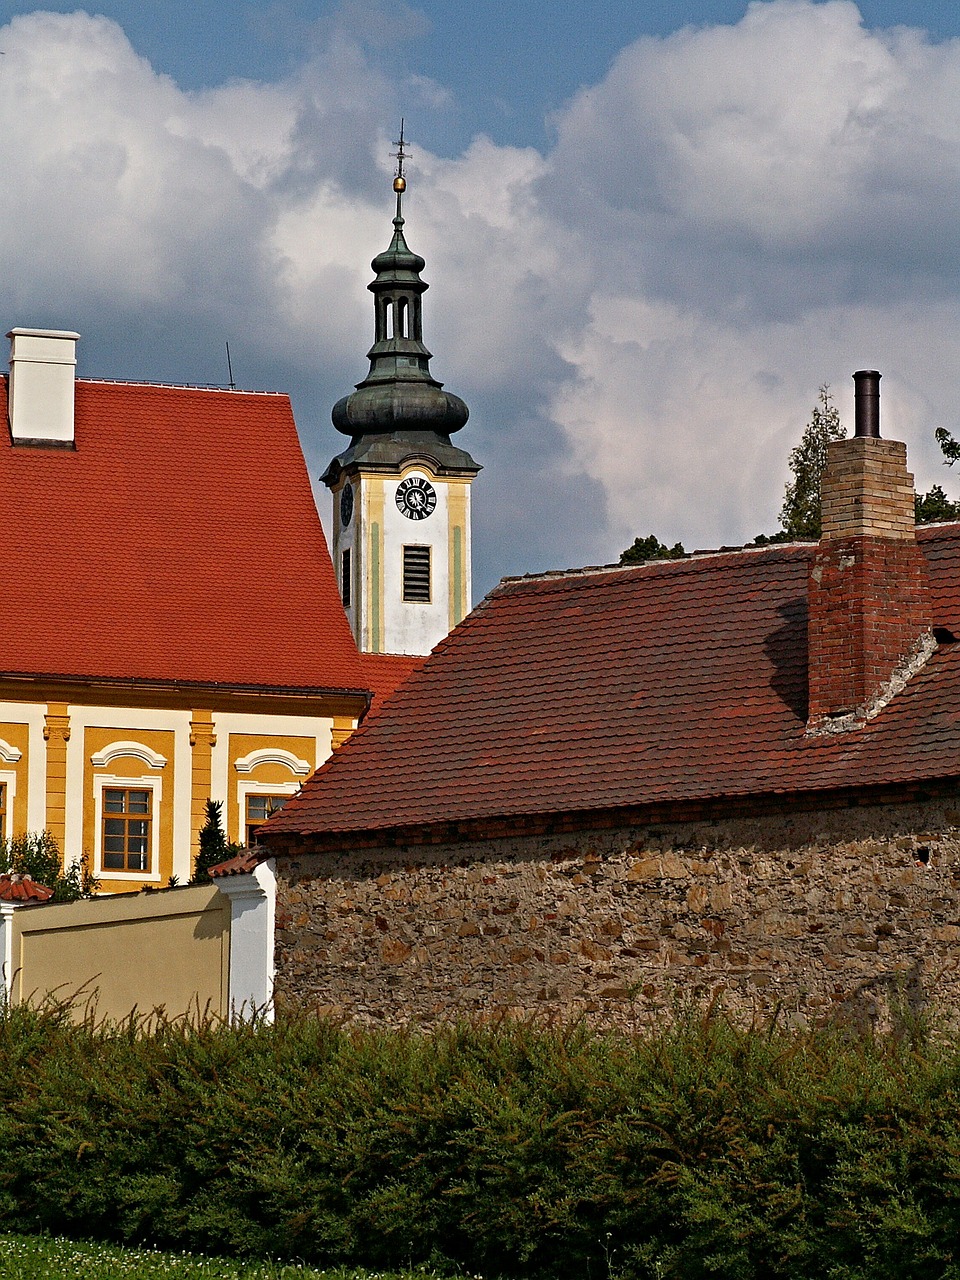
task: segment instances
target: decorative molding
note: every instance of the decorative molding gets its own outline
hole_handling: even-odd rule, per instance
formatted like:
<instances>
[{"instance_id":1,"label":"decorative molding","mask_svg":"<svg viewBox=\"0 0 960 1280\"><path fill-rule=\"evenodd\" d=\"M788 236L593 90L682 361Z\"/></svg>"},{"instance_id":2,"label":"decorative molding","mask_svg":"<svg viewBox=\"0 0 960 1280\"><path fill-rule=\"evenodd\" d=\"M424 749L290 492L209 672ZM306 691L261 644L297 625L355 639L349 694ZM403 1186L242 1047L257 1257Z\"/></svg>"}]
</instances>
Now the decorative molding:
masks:
<instances>
[{"instance_id":1,"label":"decorative molding","mask_svg":"<svg viewBox=\"0 0 960 1280\"><path fill-rule=\"evenodd\" d=\"M201 745L210 748L215 747L217 740L217 736L212 726L205 722L197 722L191 721L189 740L189 746L194 747Z\"/></svg>"},{"instance_id":2,"label":"decorative molding","mask_svg":"<svg viewBox=\"0 0 960 1280\"><path fill-rule=\"evenodd\" d=\"M0 760L7 763L16 763L22 758L22 752L9 744L4 740L0 738Z\"/></svg>"},{"instance_id":3,"label":"decorative molding","mask_svg":"<svg viewBox=\"0 0 960 1280\"><path fill-rule=\"evenodd\" d=\"M64 744L70 740L70 716L65 712L46 712L42 738L48 742L59 738Z\"/></svg>"},{"instance_id":4,"label":"decorative molding","mask_svg":"<svg viewBox=\"0 0 960 1280\"><path fill-rule=\"evenodd\" d=\"M300 759L291 752L276 747L267 747L253 751L233 762L237 773L248 774L260 765L269 764L278 764L287 767L297 776L306 776L312 772L312 767L308 761Z\"/></svg>"},{"instance_id":5,"label":"decorative molding","mask_svg":"<svg viewBox=\"0 0 960 1280\"><path fill-rule=\"evenodd\" d=\"M164 768L167 763L167 759L144 744L133 741L115 741L91 756L91 763L96 767L107 767L117 759L123 757L131 757L139 760L153 769L159 770Z\"/></svg>"}]
</instances>

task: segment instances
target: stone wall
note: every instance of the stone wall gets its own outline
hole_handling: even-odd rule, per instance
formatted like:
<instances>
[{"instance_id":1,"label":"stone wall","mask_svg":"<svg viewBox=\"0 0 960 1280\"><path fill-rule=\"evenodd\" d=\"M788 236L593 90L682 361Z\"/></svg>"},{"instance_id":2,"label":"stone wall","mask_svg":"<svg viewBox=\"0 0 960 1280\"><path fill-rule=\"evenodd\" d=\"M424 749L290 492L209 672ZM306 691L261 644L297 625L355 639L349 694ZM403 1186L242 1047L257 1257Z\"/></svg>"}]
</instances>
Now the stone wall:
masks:
<instances>
[{"instance_id":1,"label":"stone wall","mask_svg":"<svg viewBox=\"0 0 960 1280\"><path fill-rule=\"evenodd\" d=\"M797 1023L837 1014L872 1023L915 1013L929 1003L960 1004L960 800L813 813L446 845L278 859L277 1000L367 1022L427 1024L457 1016L489 1016L504 1012L564 1017L582 1014L598 1024L633 1027L661 1017L685 999L721 1002L740 1017L775 1011Z\"/></svg>"}]
</instances>

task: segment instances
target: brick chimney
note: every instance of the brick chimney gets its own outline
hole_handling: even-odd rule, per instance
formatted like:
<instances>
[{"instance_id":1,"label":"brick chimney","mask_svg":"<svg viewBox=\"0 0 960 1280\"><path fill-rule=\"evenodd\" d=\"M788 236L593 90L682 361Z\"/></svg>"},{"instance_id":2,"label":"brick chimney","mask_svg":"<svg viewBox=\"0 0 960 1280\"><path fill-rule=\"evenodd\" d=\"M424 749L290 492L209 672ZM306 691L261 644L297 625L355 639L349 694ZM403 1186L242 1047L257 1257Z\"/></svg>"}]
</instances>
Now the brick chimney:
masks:
<instances>
[{"instance_id":1,"label":"brick chimney","mask_svg":"<svg viewBox=\"0 0 960 1280\"><path fill-rule=\"evenodd\" d=\"M808 638L809 690L808 733L829 733L859 728L882 709L935 649L925 561L916 541L913 476L906 469L906 444L879 438L879 372L861 370L853 375L856 389L856 435L829 444L821 486L822 534L808 577Z\"/></svg>"}]
</instances>

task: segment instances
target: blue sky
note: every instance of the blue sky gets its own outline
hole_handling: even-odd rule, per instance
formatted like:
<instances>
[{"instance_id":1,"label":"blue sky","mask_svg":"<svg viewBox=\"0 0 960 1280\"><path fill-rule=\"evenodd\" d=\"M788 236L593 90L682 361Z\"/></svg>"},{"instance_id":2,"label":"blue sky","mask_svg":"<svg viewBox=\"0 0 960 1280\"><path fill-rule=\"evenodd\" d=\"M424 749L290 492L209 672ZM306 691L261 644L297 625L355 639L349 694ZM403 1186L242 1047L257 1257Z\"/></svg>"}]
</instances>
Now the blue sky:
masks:
<instances>
[{"instance_id":1,"label":"blue sky","mask_svg":"<svg viewBox=\"0 0 960 1280\"><path fill-rule=\"evenodd\" d=\"M500 0L426 0L411 4L319 3L315 0L278 0L257 5L244 0L197 0L193 2L103 0L87 10L110 17L122 26L136 50L187 90L217 85L231 78L273 80L288 74L335 23L353 30L383 68L428 77L450 90L452 101L422 122L423 143L440 154L451 154L467 145L475 132L487 132L499 142L546 147L552 136L551 116L580 88L600 80L619 51L642 35L664 36L683 27L738 22L746 8L745 0L596 0L584 5L561 0L505 4ZM925 29L935 40L960 35L960 7L942 0L862 0L858 7L869 27L888 27L904 24ZM0 13L9 16L38 8L70 14L80 6L70 3L0 4Z\"/></svg>"},{"instance_id":2,"label":"blue sky","mask_svg":"<svg viewBox=\"0 0 960 1280\"><path fill-rule=\"evenodd\" d=\"M187 90L218 85L231 78L276 79L288 74L334 22L354 30L383 68L428 76L452 92L453 100L424 131L424 143L443 155L465 146L475 132L485 131L500 142L543 147L551 140L551 117L580 87L600 80L619 50L643 35L664 36L683 27L738 22L746 8L745 0L593 0L588 4L572 4L567 0L504 4L499 0L425 0L411 4L319 3L315 0L281 0L257 5L244 0L196 0L192 2L103 0L87 9L118 21L139 53ZM889 27L900 24L923 28L938 40L960 34L960 7L942 0L862 0L858 7L869 27ZM38 8L70 14L80 6L72 3L0 4L0 13L9 16Z\"/></svg>"},{"instance_id":3,"label":"blue sky","mask_svg":"<svg viewBox=\"0 0 960 1280\"><path fill-rule=\"evenodd\" d=\"M313 474L343 443L329 424L329 406L363 375L370 336L369 261L390 236L389 145L403 112L413 152L407 213L410 244L427 258L426 334L437 374L472 407L461 440L486 467L474 491L478 595L504 574L609 560L637 533L698 547L740 542L775 527L789 452L824 381L848 412L851 371L868 365L884 371L884 432L907 440L920 484L950 483L932 443L935 425L956 426L960 399L960 5L796 0L511 5L381 0L155 3L109 2L81 11L70 5L0 4L0 320L79 329L82 373L204 382L225 380L224 341L241 385L290 391Z\"/></svg>"}]
</instances>

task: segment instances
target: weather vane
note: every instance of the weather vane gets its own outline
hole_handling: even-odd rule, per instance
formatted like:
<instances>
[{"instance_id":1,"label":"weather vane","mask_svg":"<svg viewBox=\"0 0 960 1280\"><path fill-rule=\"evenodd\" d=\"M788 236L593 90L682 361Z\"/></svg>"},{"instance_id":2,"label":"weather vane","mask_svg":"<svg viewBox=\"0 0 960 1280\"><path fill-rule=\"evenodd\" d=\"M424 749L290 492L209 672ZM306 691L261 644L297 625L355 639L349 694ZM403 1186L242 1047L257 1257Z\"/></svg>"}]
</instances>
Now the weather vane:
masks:
<instances>
[{"instance_id":1,"label":"weather vane","mask_svg":"<svg viewBox=\"0 0 960 1280\"><path fill-rule=\"evenodd\" d=\"M400 140L393 142L398 151L390 154L397 160L396 171L392 187L397 194L397 218L401 217L401 203L402 195L406 188L406 181L403 170L404 162L410 154L404 150L404 119L401 118Z\"/></svg>"}]
</instances>

